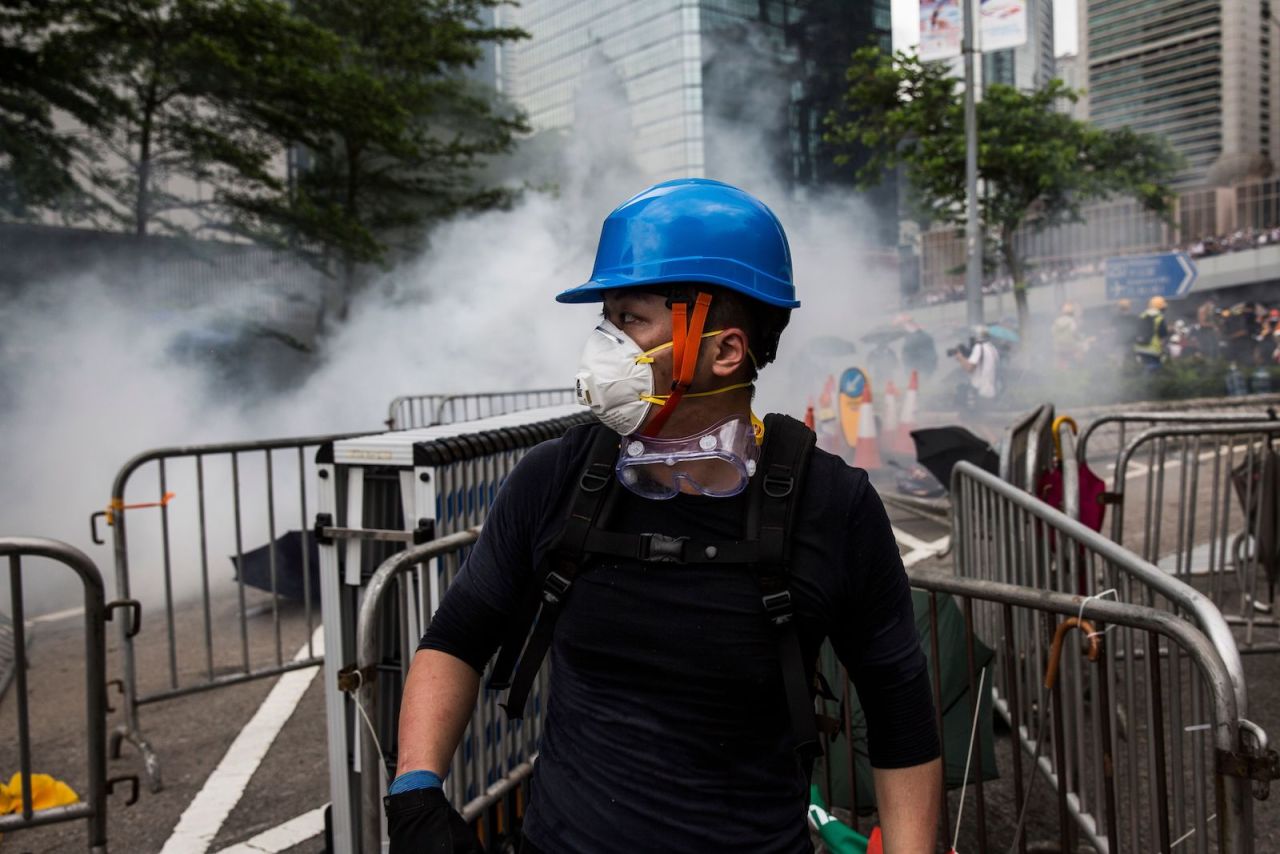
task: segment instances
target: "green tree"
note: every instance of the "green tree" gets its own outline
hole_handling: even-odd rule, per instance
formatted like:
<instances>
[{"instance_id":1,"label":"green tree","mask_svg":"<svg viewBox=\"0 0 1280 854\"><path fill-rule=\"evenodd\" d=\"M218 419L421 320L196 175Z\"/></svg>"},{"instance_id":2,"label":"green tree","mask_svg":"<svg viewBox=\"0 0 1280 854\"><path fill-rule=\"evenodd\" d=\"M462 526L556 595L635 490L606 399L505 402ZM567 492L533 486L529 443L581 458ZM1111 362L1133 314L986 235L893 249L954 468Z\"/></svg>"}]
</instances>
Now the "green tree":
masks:
<instances>
[{"instance_id":1,"label":"green tree","mask_svg":"<svg viewBox=\"0 0 1280 854\"><path fill-rule=\"evenodd\" d=\"M122 103L121 120L95 136L98 158L85 162L90 184L97 189L104 219L138 234L207 231L245 232L238 201L246 195L284 193L283 144L276 134L282 116L296 111L301 69L308 60L336 53L336 37L294 15L282 0L97 0L83 16L85 25L80 38L83 51L103 57L102 80Z\"/></svg>"},{"instance_id":2,"label":"green tree","mask_svg":"<svg viewBox=\"0 0 1280 854\"><path fill-rule=\"evenodd\" d=\"M993 237L1013 282L1020 323L1025 329L1027 314L1025 266L1013 236L1023 225L1038 230L1066 222L1080 222L1084 203L1116 195L1131 196L1148 209L1168 216L1174 198L1169 185L1180 163L1164 139L1124 129L1104 130L1054 109L1064 99L1074 101L1077 95L1057 79L1039 91L1025 92L1001 84L988 87L978 105L979 148L978 171L985 190L980 197L980 213L989 237ZM870 152L855 174L860 185L873 186L899 165L905 168L915 206L930 220L959 225L965 223L965 150L963 108L957 82L942 63L922 63L913 53L890 54L873 47L856 50L846 74L848 88L841 107L827 116L828 141L847 148L836 159L846 163L853 149Z\"/></svg>"},{"instance_id":3,"label":"green tree","mask_svg":"<svg viewBox=\"0 0 1280 854\"><path fill-rule=\"evenodd\" d=\"M295 12L311 24L340 37L337 50L309 66L305 83L310 96L294 111L276 117L276 133L302 152L302 165L289 193L241 196L238 207L249 220L271 224L267 239L311 254L337 275L341 288L335 311L341 319L360 283L361 266L385 262L393 249L418 246L431 223L460 211L485 209L510 202L512 189L483 183L483 167L488 157L511 150L516 135L528 130L522 117L498 103L493 92L465 75L481 59L485 46L526 36L521 30L488 26L484 14L502 0L295 0Z\"/></svg>"},{"instance_id":4,"label":"green tree","mask_svg":"<svg viewBox=\"0 0 1280 854\"><path fill-rule=\"evenodd\" d=\"M83 153L82 139L57 123L58 112L86 127L99 128L111 123L116 105L109 92L96 78L96 57L79 50L78 16L91 7L93 0L1 0L0 5L0 217L21 218L30 216L37 209L68 201L77 188L74 173L75 162Z\"/></svg>"}]
</instances>

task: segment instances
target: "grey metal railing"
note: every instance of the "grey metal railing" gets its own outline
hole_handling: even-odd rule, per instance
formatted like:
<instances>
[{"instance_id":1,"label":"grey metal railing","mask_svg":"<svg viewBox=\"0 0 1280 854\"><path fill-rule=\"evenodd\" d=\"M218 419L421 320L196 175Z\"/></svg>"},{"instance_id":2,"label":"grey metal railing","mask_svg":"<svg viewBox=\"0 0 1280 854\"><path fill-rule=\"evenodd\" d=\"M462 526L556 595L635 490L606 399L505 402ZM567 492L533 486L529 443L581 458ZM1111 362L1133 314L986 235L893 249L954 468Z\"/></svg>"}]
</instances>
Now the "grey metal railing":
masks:
<instances>
[{"instance_id":1,"label":"grey metal railing","mask_svg":"<svg viewBox=\"0 0 1280 854\"><path fill-rule=\"evenodd\" d=\"M320 651L309 649L318 614L314 613L312 506L307 489L314 476L314 450L322 444L358 433L159 448L141 453L124 464L115 477L108 508L91 516L92 538L100 544L98 520L103 518L111 530L118 596L128 598L141 570L152 584L158 563L163 599L165 637L144 638L148 645L164 644L163 684L140 685L136 656L137 640L121 627L120 650L122 667L123 721L110 736L111 757L119 757L123 740L138 748L151 791L163 788L159 758L139 723L140 706L309 667L321 661ZM309 654L296 659L285 652L277 567L284 559L277 541L282 525L298 528L303 594L302 608ZM234 591L235 615L230 633L214 615L219 580L210 556L233 554L238 568ZM264 538L269 567L270 590L257 595L252 609L245 582L246 538ZM147 488L137 482L141 472L154 469L156 500L130 506L125 499ZM199 606L198 624L180 633L178 611L183 598L194 598ZM251 624L254 613L270 613L270 624L265 631L266 654L251 652L251 639L263 641ZM129 539L129 524L142 528L139 542Z\"/></svg>"},{"instance_id":2,"label":"grey metal railing","mask_svg":"<svg viewBox=\"0 0 1280 854\"><path fill-rule=\"evenodd\" d=\"M357 851L362 823L361 785L371 759L352 738L355 725L364 726L351 699L337 690L337 682L356 642L363 589L384 562L405 548L482 525L504 480L532 447L592 421L587 409L571 403L531 410L519 410L492 417L335 442L319 451L317 518L326 655L325 667L332 833L335 849ZM394 624L382 638L383 667L411 661L417 641L452 579L456 558L448 556L417 565L404 598L394 611ZM499 779L494 766L450 778L455 804L464 804L480 796ZM378 729L391 735L382 745L388 754L395 754L394 733L387 720L398 711L399 684L384 678L378 704ZM462 742L471 759L485 756L487 729ZM484 699L484 721L497 721L500 714L495 698ZM542 693L536 690L530 699L531 714L536 716Z\"/></svg>"},{"instance_id":3,"label":"grey metal railing","mask_svg":"<svg viewBox=\"0 0 1280 854\"><path fill-rule=\"evenodd\" d=\"M575 390L570 387L497 392L401 395L392 400L388 408L387 427L392 430L410 429L479 419L521 410L575 402Z\"/></svg>"},{"instance_id":4,"label":"grey metal railing","mask_svg":"<svg viewBox=\"0 0 1280 854\"><path fill-rule=\"evenodd\" d=\"M1012 725L1012 781L984 782L980 750L971 777L977 809L964 813L974 821L959 837L970 842L957 850L1027 851L1033 842L1016 820L1026 809L1057 815L1057 850L1073 852L1082 841L1103 853L1187 850L1243 853L1255 850L1248 780L1227 772L1265 751L1261 733L1239 715L1233 682L1210 640L1188 622L1168 612L1137 605L955 576L945 572L916 570L910 574L912 587L930 592L932 614L938 595L954 595L965 615L969 661L976 636L996 652L986 684L995 684L996 707ZM1134 675L1143 703L1125 706L1128 718L1113 711L1131 693L1124 636L1142 636L1152 654L1142 657ZM1179 692L1203 699L1195 719L1178 718ZM1178 765L1180 742L1201 742L1193 763ZM1051 642L1064 626L1078 629L1084 645ZM1003 786L1000 811L987 809L986 789ZM1138 745L1142 763L1139 774L1131 774L1124 761ZM1052 798L1033 794L1037 775L1052 787ZM1056 676L1053 689L1044 685L1051 660ZM971 665L968 686L976 694L979 685Z\"/></svg>"},{"instance_id":5,"label":"grey metal railing","mask_svg":"<svg viewBox=\"0 0 1280 854\"><path fill-rule=\"evenodd\" d=\"M1036 466L1042 462L1045 449L1043 439L1048 438L1050 427L1054 418L1053 405L1045 403L1022 415L1007 428L998 449L999 453L998 473L1000 478L1026 491L1031 491L1035 489Z\"/></svg>"},{"instance_id":6,"label":"grey metal railing","mask_svg":"<svg viewBox=\"0 0 1280 854\"><path fill-rule=\"evenodd\" d=\"M1245 764L1274 776L1273 754L1266 753L1266 736L1244 721L1249 711L1243 666L1230 628L1217 608L1196 590L1112 541L1000 479L964 462L955 468L952 485L957 576L1073 596L1077 607L1110 596L1123 605L1153 607L1187 621L1204 639L1216 661L1211 665L1230 685L1234 720L1227 725L1257 734L1251 745L1236 743L1235 750ZM1149 634L1126 627L1106 636L1108 704L1096 705L1096 691L1082 673L1068 670L1061 708L1064 725L1062 752L1044 759L1080 826L1095 845L1105 837L1095 780L1081 771L1090 761L1084 746L1091 731L1104 721L1114 736L1115 783L1135 805L1167 797L1175 837L1191 832L1203 839L1214 804L1223 805L1206 785L1221 759L1206 736L1206 689L1192 681L1183 648L1163 646ZM1038 685L1038 664L1046 644L1045 634L1032 623L1014 620L1012 634L1005 632L992 614L978 614L976 626L979 636L995 648L1020 656L1020 666L996 675L997 706L1029 749L1037 741L1031 707L1043 708L1051 700ZM1123 850L1142 850L1140 840L1154 845L1160 836L1144 836L1137 814L1123 820L1119 835L1128 841ZM1144 673L1141 665L1167 659L1167 673ZM1156 714L1168 715L1169 733L1156 729ZM1147 788L1157 776L1166 781L1167 791ZM1249 820L1247 804L1232 815L1242 821ZM1197 653L1196 666L1204 669L1206 657ZM1014 707L1014 694L1021 696L1021 714ZM1238 781L1222 783L1229 793Z\"/></svg>"},{"instance_id":7,"label":"grey metal railing","mask_svg":"<svg viewBox=\"0 0 1280 854\"><path fill-rule=\"evenodd\" d=\"M1129 436L1144 429L1158 425L1176 426L1245 423L1254 423L1276 419L1276 409L1245 411L1234 410L1174 411L1142 411L1113 413L1101 416L1089 422L1076 443L1079 461L1101 460L1103 454L1114 454L1114 463L1118 463Z\"/></svg>"},{"instance_id":8,"label":"grey metal railing","mask_svg":"<svg viewBox=\"0 0 1280 854\"><path fill-rule=\"evenodd\" d=\"M400 692L413 654L402 654L396 667L384 667L382 654L389 615L410 608L418 610L422 626L429 624L432 606L431 583L424 588L416 569L433 561L439 561L441 595L457 573L461 551L477 541L480 529L474 527L391 556L376 570L366 586L357 628L357 671L362 677L353 684L366 721L386 721L385 730L375 735L371 724L362 728L361 757L383 756L391 774L396 757L387 750L394 738ZM531 774L544 705L531 702L531 714L524 721L506 721L491 700L481 693L472 719L455 756L446 792L468 821L494 825L483 828L493 835L519 818L508 799ZM378 763L365 760L361 765L361 852L380 851L383 838L382 797L388 781ZM394 680L394 690L380 690L370 674L381 680ZM397 704L387 715L381 705L389 701ZM400 641L415 645L417 639L401 635ZM545 692L545 673L537 690Z\"/></svg>"},{"instance_id":9,"label":"grey metal railing","mask_svg":"<svg viewBox=\"0 0 1280 854\"><path fill-rule=\"evenodd\" d=\"M14 700L16 704L18 769L22 807L16 814L0 815L0 833L75 820L86 821L88 850L104 854L107 850L107 797L119 783L131 784L129 804L136 802L138 787L137 776L107 777L106 734L106 656L105 623L119 610L127 610L127 618L121 620L122 633L131 637L137 633L141 618L141 606L135 601L122 599L107 603L101 574L91 559L74 547L58 541L36 538L0 537L0 556L8 559L10 604L12 609L14 653ZM85 695L86 726L84 752L86 771L82 798L76 803L34 811L31 786L33 765L25 606L23 587L24 557L53 560L74 572L83 588Z\"/></svg>"},{"instance_id":10,"label":"grey metal railing","mask_svg":"<svg viewBox=\"0 0 1280 854\"><path fill-rule=\"evenodd\" d=\"M1163 569L1164 573L1201 590L1222 612L1230 624L1244 627L1239 647L1244 652L1280 652L1280 622L1276 618L1275 584L1280 578L1280 454L1280 422L1269 420L1260 422L1227 422L1158 424L1130 438L1118 455L1113 490L1112 538Z\"/></svg>"}]
</instances>

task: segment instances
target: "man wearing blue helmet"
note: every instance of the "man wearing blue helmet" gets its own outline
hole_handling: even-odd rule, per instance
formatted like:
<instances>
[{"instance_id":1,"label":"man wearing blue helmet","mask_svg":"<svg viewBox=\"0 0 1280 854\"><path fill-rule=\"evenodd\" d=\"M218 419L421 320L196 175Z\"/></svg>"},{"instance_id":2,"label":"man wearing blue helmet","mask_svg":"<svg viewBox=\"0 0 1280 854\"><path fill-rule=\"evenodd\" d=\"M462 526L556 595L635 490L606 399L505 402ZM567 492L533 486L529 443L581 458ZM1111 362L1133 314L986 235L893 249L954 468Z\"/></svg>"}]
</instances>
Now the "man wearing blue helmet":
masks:
<instances>
[{"instance_id":1,"label":"man wearing blue helmet","mask_svg":"<svg viewBox=\"0 0 1280 854\"><path fill-rule=\"evenodd\" d=\"M798 854L813 851L806 823L808 777L820 743L812 691L817 650L827 638L852 676L863 711L886 852L932 852L941 796L939 745L925 660L916 634L908 584L885 511L866 474L815 448L812 433L784 415L755 419L750 404L757 370L772 360L795 298L789 248L778 218L755 197L720 182L688 179L662 183L625 202L606 219L591 280L558 295L561 302L602 302L602 321L589 336L576 379L578 397L601 421L531 450L502 486L479 539L424 635L406 681L400 716L398 768L386 802L392 853L479 851L469 830L444 799L440 785L474 706L480 675L492 659L488 687L505 690L508 716L519 718L544 655L551 656L550 693L520 851L535 854L593 854L605 851L702 852L713 850Z\"/></svg>"}]
</instances>

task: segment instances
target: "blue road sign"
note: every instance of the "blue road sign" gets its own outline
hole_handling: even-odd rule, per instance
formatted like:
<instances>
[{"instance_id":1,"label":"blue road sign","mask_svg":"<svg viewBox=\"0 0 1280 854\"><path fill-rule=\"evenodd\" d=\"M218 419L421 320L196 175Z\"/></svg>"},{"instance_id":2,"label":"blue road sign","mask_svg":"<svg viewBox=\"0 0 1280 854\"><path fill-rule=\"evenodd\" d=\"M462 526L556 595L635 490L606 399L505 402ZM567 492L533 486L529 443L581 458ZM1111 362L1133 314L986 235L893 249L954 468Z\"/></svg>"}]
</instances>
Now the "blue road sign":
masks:
<instances>
[{"instance_id":1,"label":"blue road sign","mask_svg":"<svg viewBox=\"0 0 1280 854\"><path fill-rule=\"evenodd\" d=\"M1180 251L1150 255L1113 257L1105 260L1106 295L1108 300L1131 299L1145 299L1156 295L1171 299L1182 297L1189 291L1197 276L1197 269L1189 257Z\"/></svg>"}]
</instances>

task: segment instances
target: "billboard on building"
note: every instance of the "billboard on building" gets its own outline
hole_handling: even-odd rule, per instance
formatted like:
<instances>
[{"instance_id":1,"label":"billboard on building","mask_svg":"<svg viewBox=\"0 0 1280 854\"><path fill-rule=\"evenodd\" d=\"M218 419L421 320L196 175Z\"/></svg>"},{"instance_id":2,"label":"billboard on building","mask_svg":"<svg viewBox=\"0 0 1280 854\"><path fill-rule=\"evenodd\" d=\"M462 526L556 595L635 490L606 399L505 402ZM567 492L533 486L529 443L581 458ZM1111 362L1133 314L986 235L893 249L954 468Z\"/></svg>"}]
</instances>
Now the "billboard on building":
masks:
<instances>
[{"instance_id":1,"label":"billboard on building","mask_svg":"<svg viewBox=\"0 0 1280 854\"><path fill-rule=\"evenodd\" d=\"M919 56L922 61L933 61L953 58L961 55L961 44L963 29L962 9L959 0L920 0L920 29Z\"/></svg>"},{"instance_id":2,"label":"billboard on building","mask_svg":"<svg viewBox=\"0 0 1280 854\"><path fill-rule=\"evenodd\" d=\"M981 12L980 47L984 52L1018 47L1024 45L1028 40L1027 0L981 0Z\"/></svg>"}]
</instances>

